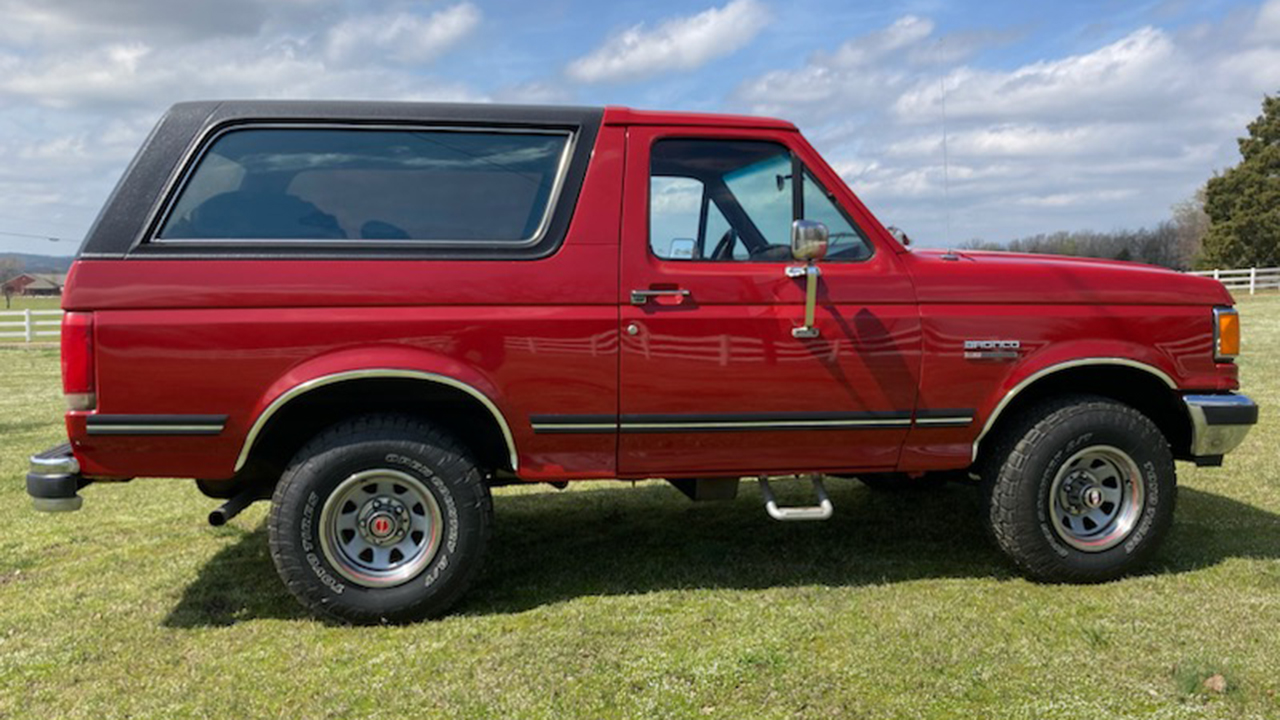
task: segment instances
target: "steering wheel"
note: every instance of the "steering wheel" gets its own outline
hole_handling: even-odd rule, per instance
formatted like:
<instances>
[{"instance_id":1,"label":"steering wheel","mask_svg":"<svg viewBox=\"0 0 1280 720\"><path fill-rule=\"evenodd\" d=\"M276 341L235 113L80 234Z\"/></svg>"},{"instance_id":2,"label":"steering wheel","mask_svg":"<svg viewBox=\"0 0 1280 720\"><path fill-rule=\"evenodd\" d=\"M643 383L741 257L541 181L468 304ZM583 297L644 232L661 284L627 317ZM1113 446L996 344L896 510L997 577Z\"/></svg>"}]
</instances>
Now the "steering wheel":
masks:
<instances>
[{"instance_id":1,"label":"steering wheel","mask_svg":"<svg viewBox=\"0 0 1280 720\"><path fill-rule=\"evenodd\" d=\"M712 260L724 260L732 258L732 248L734 243L737 238L737 234L735 230L730 227L721 237L718 241L709 257Z\"/></svg>"}]
</instances>

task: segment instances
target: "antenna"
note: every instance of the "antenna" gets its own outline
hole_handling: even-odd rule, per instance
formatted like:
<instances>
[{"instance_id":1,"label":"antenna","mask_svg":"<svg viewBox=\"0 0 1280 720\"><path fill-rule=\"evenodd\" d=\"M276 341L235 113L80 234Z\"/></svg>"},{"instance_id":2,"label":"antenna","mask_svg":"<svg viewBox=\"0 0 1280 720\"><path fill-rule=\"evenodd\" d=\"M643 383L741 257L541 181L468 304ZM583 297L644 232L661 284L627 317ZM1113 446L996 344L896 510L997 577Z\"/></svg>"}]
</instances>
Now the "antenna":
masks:
<instances>
[{"instance_id":1,"label":"antenna","mask_svg":"<svg viewBox=\"0 0 1280 720\"><path fill-rule=\"evenodd\" d=\"M947 98L946 83L946 76L942 75L940 79L942 134L942 143L944 171L944 209L946 225L945 241L949 248L952 244L952 227L951 210L949 198L949 160L946 103Z\"/></svg>"}]
</instances>

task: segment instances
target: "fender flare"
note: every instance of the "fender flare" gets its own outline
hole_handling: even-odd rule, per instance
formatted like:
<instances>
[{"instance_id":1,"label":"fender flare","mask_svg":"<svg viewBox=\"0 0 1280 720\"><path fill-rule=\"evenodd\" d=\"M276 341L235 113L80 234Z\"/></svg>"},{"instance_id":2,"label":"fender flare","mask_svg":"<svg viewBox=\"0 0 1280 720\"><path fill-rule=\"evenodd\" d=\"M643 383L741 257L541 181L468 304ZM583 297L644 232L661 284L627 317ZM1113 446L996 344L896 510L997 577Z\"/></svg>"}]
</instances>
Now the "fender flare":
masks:
<instances>
[{"instance_id":1,"label":"fender flare","mask_svg":"<svg viewBox=\"0 0 1280 720\"><path fill-rule=\"evenodd\" d=\"M1124 367L1145 371L1160 380L1172 390L1178 390L1178 385L1169 374L1151 364L1123 357L1093 357L1073 359L1053 364L1037 370L1020 381L1005 393L988 416L981 431L972 443L971 461L976 463L981 443L993 428L1003 412L1020 393L1040 380L1055 373L1080 367L1097 366L1111 366Z\"/></svg>"},{"instance_id":2,"label":"fender flare","mask_svg":"<svg viewBox=\"0 0 1280 720\"><path fill-rule=\"evenodd\" d=\"M257 438L273 416L290 402L307 393L319 388L343 382L370 379L409 379L442 385L462 391L475 399L490 412L503 434L513 471L518 470L518 455L510 426L496 404L486 395L472 385L442 374L403 368L363 368L322 375L297 384L278 394L257 416L245 437L233 471L239 472L247 462Z\"/></svg>"}]
</instances>

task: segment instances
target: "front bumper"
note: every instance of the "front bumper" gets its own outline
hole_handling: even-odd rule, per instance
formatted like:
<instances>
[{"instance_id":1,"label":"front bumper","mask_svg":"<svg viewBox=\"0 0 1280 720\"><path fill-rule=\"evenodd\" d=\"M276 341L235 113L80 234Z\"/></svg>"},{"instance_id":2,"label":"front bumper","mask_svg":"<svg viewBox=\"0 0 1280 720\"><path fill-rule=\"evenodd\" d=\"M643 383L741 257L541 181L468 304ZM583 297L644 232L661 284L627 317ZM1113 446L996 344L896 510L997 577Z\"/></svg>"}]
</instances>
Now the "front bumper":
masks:
<instances>
[{"instance_id":1,"label":"front bumper","mask_svg":"<svg viewBox=\"0 0 1280 720\"><path fill-rule=\"evenodd\" d=\"M80 474L80 468L68 442L30 457L30 469L26 478L27 493L31 496L36 510L46 512L68 512L78 510L82 507L82 498L77 491L92 482Z\"/></svg>"},{"instance_id":2,"label":"front bumper","mask_svg":"<svg viewBox=\"0 0 1280 720\"><path fill-rule=\"evenodd\" d=\"M1208 395L1187 395L1183 397L1192 425L1190 453L1193 459L1209 461L1203 464L1211 464L1238 446L1258 420L1258 406L1246 396L1233 393Z\"/></svg>"}]
</instances>

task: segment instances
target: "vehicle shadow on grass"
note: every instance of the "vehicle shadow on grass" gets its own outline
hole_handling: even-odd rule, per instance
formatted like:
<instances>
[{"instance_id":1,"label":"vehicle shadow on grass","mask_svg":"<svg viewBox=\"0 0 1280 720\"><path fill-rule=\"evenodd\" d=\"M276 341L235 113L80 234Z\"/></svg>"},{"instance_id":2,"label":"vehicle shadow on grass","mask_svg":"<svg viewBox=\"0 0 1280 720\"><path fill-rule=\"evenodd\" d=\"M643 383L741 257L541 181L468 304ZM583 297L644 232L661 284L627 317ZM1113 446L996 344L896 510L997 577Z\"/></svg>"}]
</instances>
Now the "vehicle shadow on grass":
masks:
<instances>
[{"instance_id":1,"label":"vehicle shadow on grass","mask_svg":"<svg viewBox=\"0 0 1280 720\"><path fill-rule=\"evenodd\" d=\"M223 533L237 533L239 537L214 555L201 569L197 579L186 588L180 600L162 623L166 627L189 628L217 626L230 626L243 621L268 618L284 619L308 617L306 611L293 600L279 579L269 554L267 528L265 521L254 530L243 530L230 525L214 532Z\"/></svg>"},{"instance_id":2,"label":"vehicle shadow on grass","mask_svg":"<svg viewBox=\"0 0 1280 720\"><path fill-rule=\"evenodd\" d=\"M690 504L672 488L657 485L505 495L495 498L496 524L485 571L455 612L462 615L513 613L583 596L635 594L676 589L726 588L746 590L811 585L846 587L926 579L963 578L1009 579L1019 577L983 533L979 518L979 493L973 488L955 485L932 491L893 493L872 492L854 481L831 480L827 485L837 509L833 520L823 523L777 523L766 518L754 483L744 483L737 502ZM268 554L265 527L258 527L213 556L164 622L171 627L225 626L249 619L307 617L280 584ZM1146 574L1185 573L1236 557L1280 559L1280 516L1232 499L1182 487L1175 530ZM800 501L804 493L785 493Z\"/></svg>"}]
</instances>

